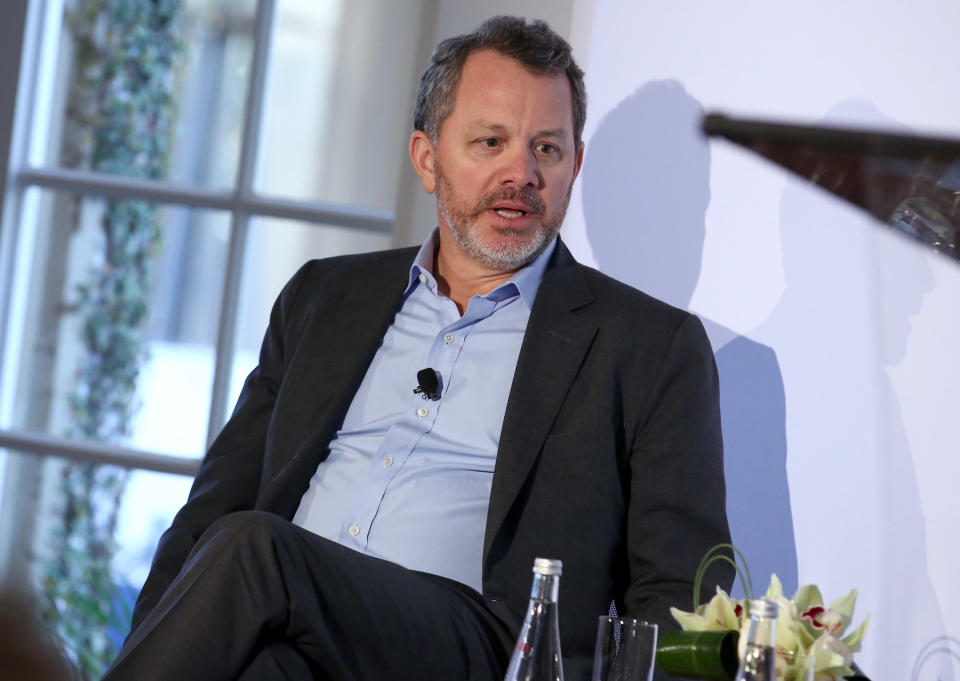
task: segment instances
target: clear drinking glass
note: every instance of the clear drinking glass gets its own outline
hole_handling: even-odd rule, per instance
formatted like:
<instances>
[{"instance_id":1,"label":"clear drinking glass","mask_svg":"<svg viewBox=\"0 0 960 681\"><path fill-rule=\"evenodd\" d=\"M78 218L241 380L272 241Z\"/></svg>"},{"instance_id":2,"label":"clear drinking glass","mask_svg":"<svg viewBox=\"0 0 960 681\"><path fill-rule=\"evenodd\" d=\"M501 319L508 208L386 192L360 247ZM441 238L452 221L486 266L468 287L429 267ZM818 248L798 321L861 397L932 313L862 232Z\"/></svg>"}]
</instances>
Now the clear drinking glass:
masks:
<instances>
[{"instance_id":1,"label":"clear drinking glass","mask_svg":"<svg viewBox=\"0 0 960 681\"><path fill-rule=\"evenodd\" d=\"M657 634L657 625L640 620L622 617L600 616L599 622L592 681L651 681L656 654Z\"/></svg>"}]
</instances>

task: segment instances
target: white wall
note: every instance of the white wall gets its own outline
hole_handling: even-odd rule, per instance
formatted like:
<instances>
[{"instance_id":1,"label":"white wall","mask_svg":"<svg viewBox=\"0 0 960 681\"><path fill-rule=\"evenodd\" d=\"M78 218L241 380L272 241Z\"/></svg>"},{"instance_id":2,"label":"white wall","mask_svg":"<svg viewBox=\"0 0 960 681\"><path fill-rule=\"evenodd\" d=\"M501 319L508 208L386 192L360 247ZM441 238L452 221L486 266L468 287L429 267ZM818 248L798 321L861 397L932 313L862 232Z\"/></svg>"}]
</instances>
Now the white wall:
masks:
<instances>
[{"instance_id":1,"label":"white wall","mask_svg":"<svg viewBox=\"0 0 960 681\"><path fill-rule=\"evenodd\" d=\"M586 74L591 108L585 134L588 152L563 234L580 259L703 317L714 344L721 376L730 514L735 542L746 552L757 583L776 570L791 590L799 583L818 582L828 600L859 586L858 620L870 612L872 623L859 663L875 681L955 679L960 671L960 590L957 585L960 514L954 500L960 469L955 423L960 385L960 266L878 227L856 210L728 143L703 141L696 130L703 110L805 122L832 121L960 136L960 90L958 86L960 7L955 1L919 0L908 5L890 0L810 1L789 5L752 0L733 3L576 0L571 41Z\"/></svg>"}]
</instances>

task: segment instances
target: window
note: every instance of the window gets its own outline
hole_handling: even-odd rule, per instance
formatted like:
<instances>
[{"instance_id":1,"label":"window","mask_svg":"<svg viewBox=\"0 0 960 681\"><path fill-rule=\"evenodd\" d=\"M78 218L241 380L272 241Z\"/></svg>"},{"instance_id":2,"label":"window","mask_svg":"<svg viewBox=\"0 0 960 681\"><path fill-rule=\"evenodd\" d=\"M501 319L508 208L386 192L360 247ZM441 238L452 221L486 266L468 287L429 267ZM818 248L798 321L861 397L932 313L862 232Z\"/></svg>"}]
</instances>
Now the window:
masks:
<instances>
[{"instance_id":1,"label":"window","mask_svg":"<svg viewBox=\"0 0 960 681\"><path fill-rule=\"evenodd\" d=\"M29 5L10 165L11 191L4 197L0 252L0 448L0 578L40 587L53 623L87 678L96 678L118 649L159 535L185 499L199 459L226 419L245 376L253 368L271 304L285 281L306 259L390 247L416 78L421 0L33 0Z\"/></svg>"}]
</instances>

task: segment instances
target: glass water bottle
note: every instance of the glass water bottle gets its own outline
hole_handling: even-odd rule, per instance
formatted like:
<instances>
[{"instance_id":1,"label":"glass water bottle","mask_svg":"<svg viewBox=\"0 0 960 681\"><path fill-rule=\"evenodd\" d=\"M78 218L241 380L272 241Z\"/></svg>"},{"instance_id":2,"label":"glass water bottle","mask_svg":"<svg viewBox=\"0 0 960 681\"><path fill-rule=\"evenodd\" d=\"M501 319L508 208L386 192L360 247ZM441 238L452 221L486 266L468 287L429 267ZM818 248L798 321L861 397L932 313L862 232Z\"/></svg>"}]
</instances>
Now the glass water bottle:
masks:
<instances>
[{"instance_id":1,"label":"glass water bottle","mask_svg":"<svg viewBox=\"0 0 960 681\"><path fill-rule=\"evenodd\" d=\"M558 622L557 600L560 575L562 571L562 561L536 557L533 568L534 576L527 613L513 652L504 681L564 681Z\"/></svg>"},{"instance_id":2,"label":"glass water bottle","mask_svg":"<svg viewBox=\"0 0 960 681\"><path fill-rule=\"evenodd\" d=\"M746 650L734 681L776 681L775 652L776 621L778 613L777 602L765 599L755 599L750 601L750 623Z\"/></svg>"}]
</instances>

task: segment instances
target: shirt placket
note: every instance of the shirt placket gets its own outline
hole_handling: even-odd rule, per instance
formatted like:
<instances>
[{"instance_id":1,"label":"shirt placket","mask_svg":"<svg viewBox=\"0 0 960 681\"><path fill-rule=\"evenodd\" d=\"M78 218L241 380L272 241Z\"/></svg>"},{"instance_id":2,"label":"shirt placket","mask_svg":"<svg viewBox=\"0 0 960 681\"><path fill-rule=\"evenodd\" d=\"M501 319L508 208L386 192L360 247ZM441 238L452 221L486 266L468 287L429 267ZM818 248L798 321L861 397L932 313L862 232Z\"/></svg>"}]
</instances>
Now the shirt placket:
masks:
<instances>
[{"instance_id":1,"label":"shirt placket","mask_svg":"<svg viewBox=\"0 0 960 681\"><path fill-rule=\"evenodd\" d=\"M436 294L435 288L431 286L435 313L442 318L452 320L435 335L422 368L430 367L440 372L441 378L441 396L439 400L424 399L422 395L413 393L413 381L402 418L390 427L372 459L339 532L339 542L360 551L366 551L371 527L376 518L381 501L390 483L403 467L420 438L433 428L446 390L445 375L451 375L457 353L443 351L462 347L463 338L456 340L456 329L462 321L452 301ZM422 274L420 283L427 283Z\"/></svg>"}]
</instances>

